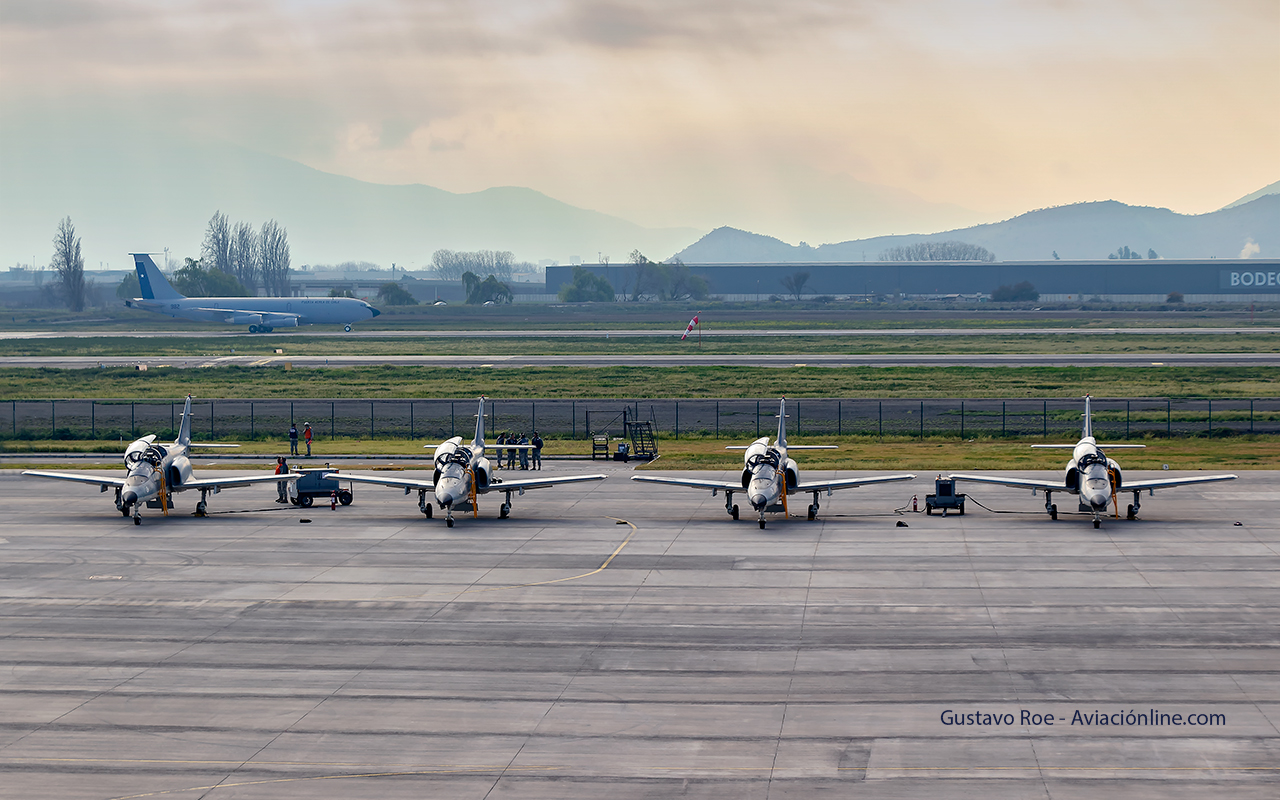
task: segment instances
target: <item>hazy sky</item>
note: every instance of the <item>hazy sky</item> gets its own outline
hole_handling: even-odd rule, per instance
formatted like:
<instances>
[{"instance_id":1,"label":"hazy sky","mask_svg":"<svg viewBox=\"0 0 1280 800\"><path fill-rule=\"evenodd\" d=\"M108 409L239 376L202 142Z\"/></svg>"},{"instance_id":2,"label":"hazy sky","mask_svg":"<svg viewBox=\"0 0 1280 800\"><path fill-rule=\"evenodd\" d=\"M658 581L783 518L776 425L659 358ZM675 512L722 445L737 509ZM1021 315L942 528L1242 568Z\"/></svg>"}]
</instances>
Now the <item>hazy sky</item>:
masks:
<instances>
[{"instance_id":1,"label":"hazy sky","mask_svg":"<svg viewBox=\"0 0 1280 800\"><path fill-rule=\"evenodd\" d=\"M381 183L425 183L456 192L513 184L648 225L737 226L814 243L871 234L928 230L947 217L995 220L1040 206L1103 199L1205 213L1280 178L1280 0L650 0L438 0L0 0L0 115L7 124L56 127L71 117L85 130L143 120L155 129L222 139L342 174ZM885 196L898 198L894 213L863 225L851 220L847 237L813 209L885 207Z\"/></svg>"}]
</instances>

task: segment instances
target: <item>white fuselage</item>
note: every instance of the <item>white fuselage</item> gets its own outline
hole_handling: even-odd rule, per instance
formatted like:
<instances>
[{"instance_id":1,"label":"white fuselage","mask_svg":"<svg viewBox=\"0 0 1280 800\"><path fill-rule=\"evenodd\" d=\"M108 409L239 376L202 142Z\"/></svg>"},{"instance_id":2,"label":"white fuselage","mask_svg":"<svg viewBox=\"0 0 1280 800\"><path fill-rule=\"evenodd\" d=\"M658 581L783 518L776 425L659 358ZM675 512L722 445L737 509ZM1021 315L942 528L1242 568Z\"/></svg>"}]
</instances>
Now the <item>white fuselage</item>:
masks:
<instances>
[{"instance_id":1,"label":"white fuselage","mask_svg":"<svg viewBox=\"0 0 1280 800\"><path fill-rule=\"evenodd\" d=\"M470 503L475 491L487 489L491 472L490 462L484 455L484 446L463 446L461 437L455 437L437 446L434 456L435 472L433 481L435 500L440 508L450 508L457 504Z\"/></svg>"},{"instance_id":2,"label":"white fuselage","mask_svg":"<svg viewBox=\"0 0 1280 800\"><path fill-rule=\"evenodd\" d=\"M124 459L127 473L120 495L120 502L126 507L157 499L161 493L162 485L167 492L178 489L192 477L192 470L186 445L177 443L157 444L147 439L138 439L127 448Z\"/></svg>"},{"instance_id":3,"label":"white fuselage","mask_svg":"<svg viewBox=\"0 0 1280 800\"><path fill-rule=\"evenodd\" d=\"M769 437L762 437L751 444L745 452L742 482L749 504L757 511L761 511L780 502L787 490L788 483L795 484L798 479L796 463L788 458L785 446L769 445Z\"/></svg>"},{"instance_id":4,"label":"white fuselage","mask_svg":"<svg viewBox=\"0 0 1280 800\"><path fill-rule=\"evenodd\" d=\"M280 327L313 324L349 324L372 318L378 314L367 302L353 298L265 297L239 297L199 298L190 297L170 300L157 300L137 298L126 301L128 306L179 318L213 322L227 322L233 324L262 324ZM218 309L240 312L230 317Z\"/></svg>"},{"instance_id":5,"label":"white fuselage","mask_svg":"<svg viewBox=\"0 0 1280 800\"><path fill-rule=\"evenodd\" d=\"M1069 491L1080 495L1082 502L1096 509L1105 508L1111 501L1113 490L1111 473L1115 475L1118 481L1120 473L1118 464L1106 457L1093 437L1085 437L1074 447L1071 460L1066 467L1066 484Z\"/></svg>"}]
</instances>

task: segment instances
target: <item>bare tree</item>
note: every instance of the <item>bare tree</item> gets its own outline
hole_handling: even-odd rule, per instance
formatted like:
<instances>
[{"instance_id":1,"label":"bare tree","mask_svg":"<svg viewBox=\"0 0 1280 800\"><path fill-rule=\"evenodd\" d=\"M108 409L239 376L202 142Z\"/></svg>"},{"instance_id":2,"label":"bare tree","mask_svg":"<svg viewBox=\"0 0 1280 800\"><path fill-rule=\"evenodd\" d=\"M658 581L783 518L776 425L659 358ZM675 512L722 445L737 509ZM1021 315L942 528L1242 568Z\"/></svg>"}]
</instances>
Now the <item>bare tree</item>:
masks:
<instances>
[{"instance_id":1,"label":"bare tree","mask_svg":"<svg viewBox=\"0 0 1280 800\"><path fill-rule=\"evenodd\" d=\"M783 277L780 281L789 294L793 296L796 301L800 300L804 288L810 277L809 271L801 271Z\"/></svg>"},{"instance_id":2,"label":"bare tree","mask_svg":"<svg viewBox=\"0 0 1280 800\"><path fill-rule=\"evenodd\" d=\"M470 272L480 275L492 275L501 280L511 279L515 255L510 251L479 250L470 252L442 249L434 252L432 260L432 269L438 279L445 280L461 280L464 273Z\"/></svg>"},{"instance_id":3,"label":"bare tree","mask_svg":"<svg viewBox=\"0 0 1280 800\"><path fill-rule=\"evenodd\" d=\"M259 242L252 225L242 222L236 224L231 235L230 244L230 260L231 272L252 295L256 295L260 281Z\"/></svg>"},{"instance_id":4,"label":"bare tree","mask_svg":"<svg viewBox=\"0 0 1280 800\"><path fill-rule=\"evenodd\" d=\"M227 215L217 210L209 222L201 249L201 256L200 260L206 269L215 269L230 275L234 274L231 255L232 243L231 229Z\"/></svg>"},{"instance_id":5,"label":"bare tree","mask_svg":"<svg viewBox=\"0 0 1280 800\"><path fill-rule=\"evenodd\" d=\"M87 294L84 272L84 261L81 250L81 239L77 237L70 216L59 222L57 233L53 240L55 251L51 266L57 272L59 292L71 310L79 312L85 309Z\"/></svg>"},{"instance_id":6,"label":"bare tree","mask_svg":"<svg viewBox=\"0 0 1280 800\"><path fill-rule=\"evenodd\" d=\"M879 261L969 261L992 262L996 260L995 255L983 247L959 241L931 242L927 241L888 249L880 253Z\"/></svg>"},{"instance_id":7,"label":"bare tree","mask_svg":"<svg viewBox=\"0 0 1280 800\"><path fill-rule=\"evenodd\" d=\"M287 238L287 230L279 225L275 220L269 220L263 224L259 234L258 250L261 281L269 296L288 296L290 292L290 254Z\"/></svg>"}]
</instances>

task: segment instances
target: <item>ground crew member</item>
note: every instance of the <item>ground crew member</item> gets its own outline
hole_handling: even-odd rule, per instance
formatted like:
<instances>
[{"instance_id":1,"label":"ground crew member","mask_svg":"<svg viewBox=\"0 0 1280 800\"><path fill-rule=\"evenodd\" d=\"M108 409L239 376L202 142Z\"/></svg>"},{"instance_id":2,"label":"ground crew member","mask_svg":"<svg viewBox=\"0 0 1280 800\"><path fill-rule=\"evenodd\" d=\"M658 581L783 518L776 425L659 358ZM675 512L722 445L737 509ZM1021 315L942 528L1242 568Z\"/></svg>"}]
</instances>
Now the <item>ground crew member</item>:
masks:
<instances>
[{"instance_id":1,"label":"ground crew member","mask_svg":"<svg viewBox=\"0 0 1280 800\"><path fill-rule=\"evenodd\" d=\"M308 422L304 424L303 437L305 441L307 458L312 455L311 450L313 434L310 424Z\"/></svg>"}]
</instances>

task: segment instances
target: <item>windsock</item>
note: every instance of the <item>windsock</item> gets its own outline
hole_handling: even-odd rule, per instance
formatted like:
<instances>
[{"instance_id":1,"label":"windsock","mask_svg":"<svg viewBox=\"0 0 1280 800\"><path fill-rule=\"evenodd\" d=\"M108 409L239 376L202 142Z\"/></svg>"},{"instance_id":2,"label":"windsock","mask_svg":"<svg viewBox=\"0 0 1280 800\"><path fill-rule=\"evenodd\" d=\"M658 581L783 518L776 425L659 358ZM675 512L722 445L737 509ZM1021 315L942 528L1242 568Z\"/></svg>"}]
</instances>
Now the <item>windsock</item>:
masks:
<instances>
[{"instance_id":1,"label":"windsock","mask_svg":"<svg viewBox=\"0 0 1280 800\"><path fill-rule=\"evenodd\" d=\"M696 314L689 322L685 331L681 338L682 341L686 339L692 332L699 322L699 318Z\"/></svg>"}]
</instances>

